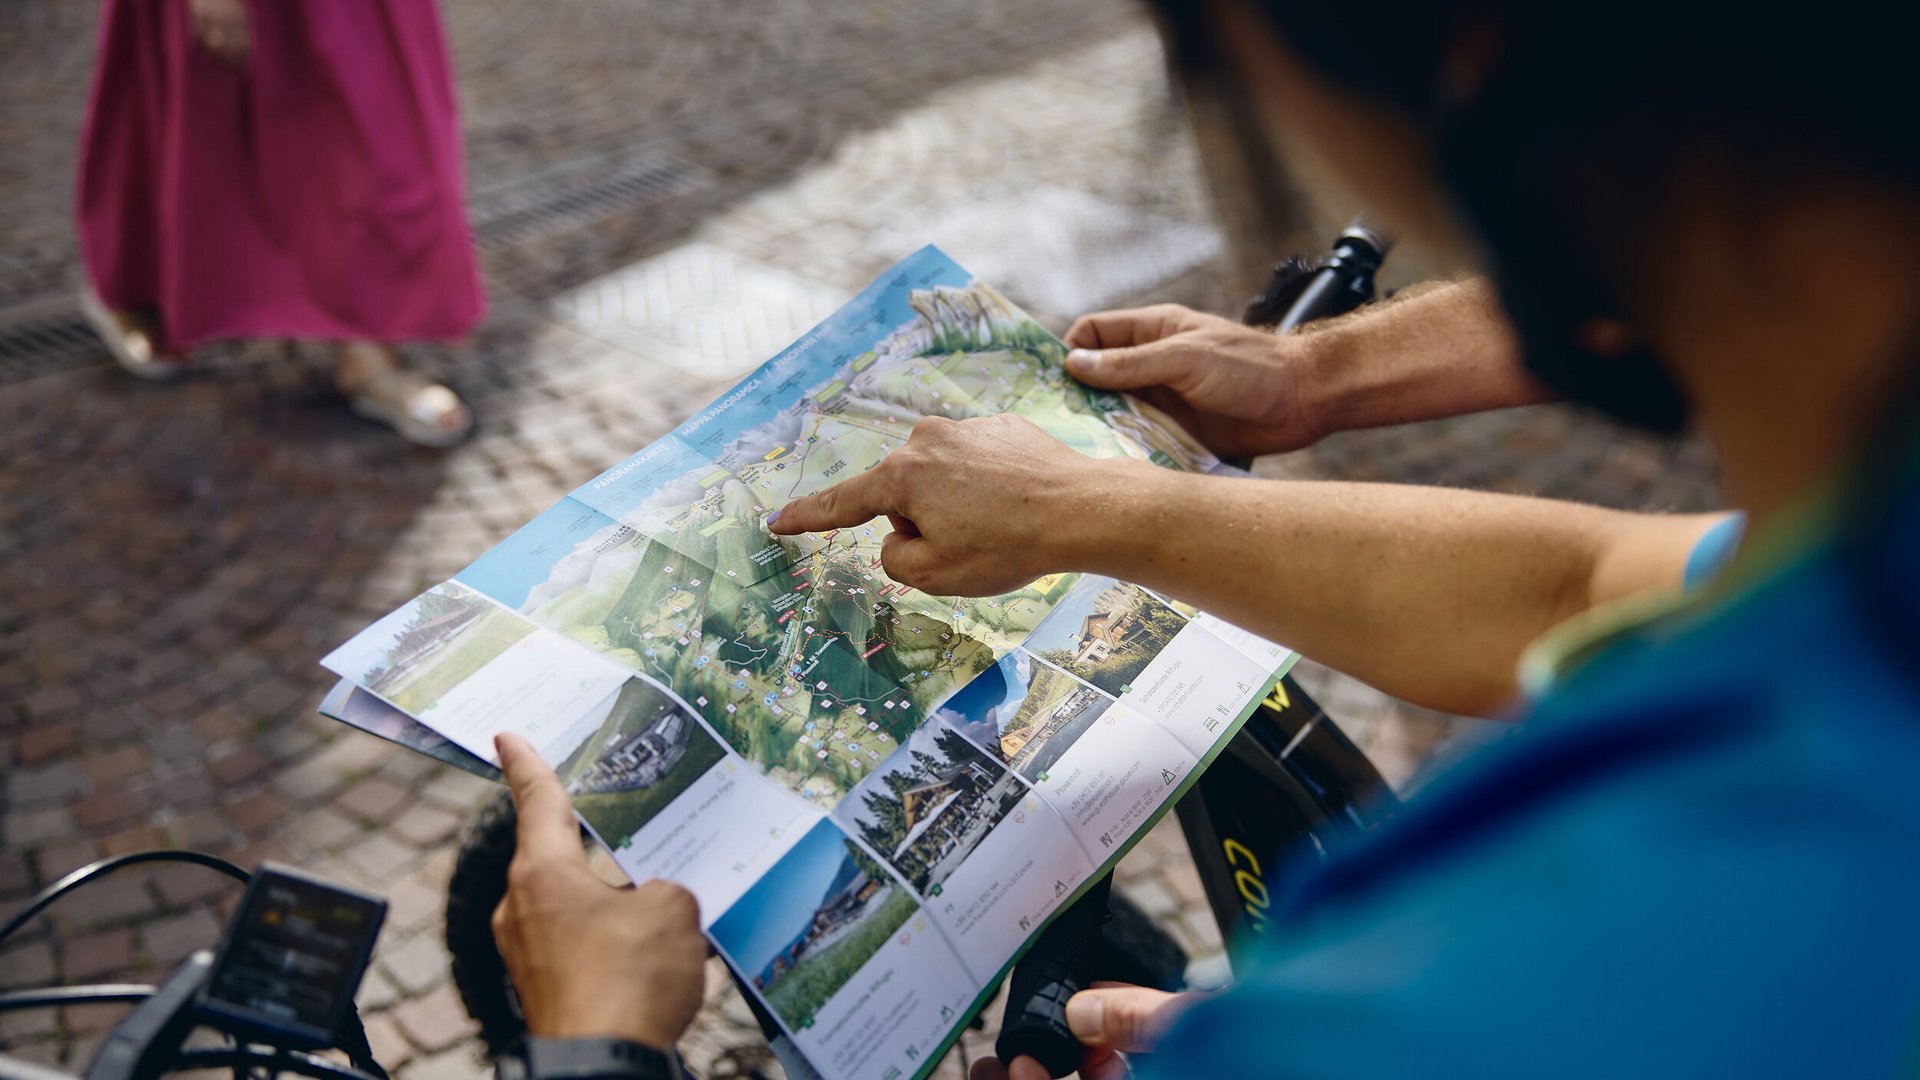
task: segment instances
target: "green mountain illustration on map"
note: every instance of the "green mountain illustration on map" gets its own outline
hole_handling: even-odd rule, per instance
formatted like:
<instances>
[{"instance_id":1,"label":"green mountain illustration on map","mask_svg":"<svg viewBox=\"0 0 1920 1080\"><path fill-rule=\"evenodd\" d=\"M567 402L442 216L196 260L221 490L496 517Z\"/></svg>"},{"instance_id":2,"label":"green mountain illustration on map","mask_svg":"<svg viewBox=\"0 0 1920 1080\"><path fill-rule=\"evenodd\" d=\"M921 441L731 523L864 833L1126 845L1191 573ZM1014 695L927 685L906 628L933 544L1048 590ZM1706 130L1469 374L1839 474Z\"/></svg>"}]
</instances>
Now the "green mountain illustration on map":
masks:
<instances>
[{"instance_id":1,"label":"green mountain illustration on map","mask_svg":"<svg viewBox=\"0 0 1920 1080\"><path fill-rule=\"evenodd\" d=\"M962 599L929 596L889 580L879 564L886 520L818 536L774 538L763 527L767 512L876 465L923 418L1018 413L1089 456L1167 457L1167 463L1205 468L1204 455L1119 395L1086 388L1064 374L1064 345L986 284L912 291L914 317L801 393L793 404L732 438L724 449L658 486L560 562L521 608L528 616L676 689L736 751L802 797L830 808L908 736L935 706L1026 638L1075 578L1062 574L1006 596Z\"/></svg>"}]
</instances>

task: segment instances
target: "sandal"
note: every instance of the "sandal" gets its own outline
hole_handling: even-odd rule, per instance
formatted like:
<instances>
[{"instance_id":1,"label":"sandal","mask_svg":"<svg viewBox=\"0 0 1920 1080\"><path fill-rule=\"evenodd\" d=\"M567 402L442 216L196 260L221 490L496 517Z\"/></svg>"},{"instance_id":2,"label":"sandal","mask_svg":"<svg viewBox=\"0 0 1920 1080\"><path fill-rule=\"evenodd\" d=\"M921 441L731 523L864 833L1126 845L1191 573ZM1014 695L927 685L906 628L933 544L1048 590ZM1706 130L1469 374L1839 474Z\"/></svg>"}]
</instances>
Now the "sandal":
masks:
<instances>
[{"instance_id":1,"label":"sandal","mask_svg":"<svg viewBox=\"0 0 1920 1080\"><path fill-rule=\"evenodd\" d=\"M123 370L145 381L164 382L178 379L188 371L188 363L181 357L161 351L156 344L157 336L152 328L136 316L110 308L91 286L82 287L80 298L82 313L106 346L116 362Z\"/></svg>"},{"instance_id":2,"label":"sandal","mask_svg":"<svg viewBox=\"0 0 1920 1080\"><path fill-rule=\"evenodd\" d=\"M471 411L453 390L416 373L398 368L388 368L341 387L356 415L388 425L404 439L416 445L440 449L451 447L465 440L472 433L474 422Z\"/></svg>"}]
</instances>

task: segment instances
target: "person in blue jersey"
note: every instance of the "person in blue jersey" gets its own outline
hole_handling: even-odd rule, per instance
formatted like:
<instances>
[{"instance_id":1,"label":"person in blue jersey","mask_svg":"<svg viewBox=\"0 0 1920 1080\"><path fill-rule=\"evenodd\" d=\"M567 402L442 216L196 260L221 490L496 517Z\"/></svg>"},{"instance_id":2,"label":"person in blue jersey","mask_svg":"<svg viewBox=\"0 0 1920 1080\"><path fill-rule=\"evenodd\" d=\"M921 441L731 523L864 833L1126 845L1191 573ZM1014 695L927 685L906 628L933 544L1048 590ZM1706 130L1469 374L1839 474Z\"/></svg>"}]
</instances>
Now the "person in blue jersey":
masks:
<instances>
[{"instance_id":1,"label":"person in blue jersey","mask_svg":"<svg viewBox=\"0 0 1920 1080\"><path fill-rule=\"evenodd\" d=\"M1296 346L1266 345L1218 320L1170 308L1091 316L1071 331L1076 376L1149 396L1225 453L1289 449L1338 428L1560 396L1658 431L1699 430L1716 448L1731 516L1644 516L1519 497L1374 485L1193 478L1134 462L1088 461L1020 419L929 420L877 468L780 510L771 527L792 534L891 516L887 573L933 593L993 593L1053 571L1088 570L1133 580L1219 613L1406 699L1516 720L1503 738L1449 765L1372 836L1339 853L1283 899L1272 936L1237 965L1237 985L1206 997L1113 986L1078 994L1067 1007L1091 1076L1888 1076L1920 1072L1920 550L1920 136L1909 121L1904 40L1846 1L1784 19L1733 6L1627 1L1589 10L1497 0L1306 4L1281 0L1161 0L1177 60L1236 82L1287 145L1315 156L1389 227L1485 275L1360 316ZM565 914L612 902L575 872L519 875L499 924L535 1032L567 1015L571 1032L675 1038L697 1002L697 976L655 961L628 972ZM530 754L507 752L509 776L551 826L527 857L551 861L572 838L563 796ZM696 923L683 904L631 903L622 931L635 941L681 942ZM974 1080L1044 1076L1034 1061L978 1062Z\"/></svg>"}]
</instances>

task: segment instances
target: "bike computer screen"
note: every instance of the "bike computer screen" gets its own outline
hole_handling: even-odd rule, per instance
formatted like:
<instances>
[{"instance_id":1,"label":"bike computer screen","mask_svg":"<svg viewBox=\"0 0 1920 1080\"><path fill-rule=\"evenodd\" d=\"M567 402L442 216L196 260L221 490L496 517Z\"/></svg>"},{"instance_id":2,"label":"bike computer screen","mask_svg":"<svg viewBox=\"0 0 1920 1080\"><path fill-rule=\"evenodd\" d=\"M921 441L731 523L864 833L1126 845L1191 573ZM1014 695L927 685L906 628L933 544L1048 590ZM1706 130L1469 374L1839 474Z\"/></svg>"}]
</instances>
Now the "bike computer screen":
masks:
<instances>
[{"instance_id":1,"label":"bike computer screen","mask_svg":"<svg viewBox=\"0 0 1920 1080\"><path fill-rule=\"evenodd\" d=\"M286 1040L318 1046L330 1045L361 979L386 909L386 901L283 867L266 863L256 872L225 934L201 1004L203 1011Z\"/></svg>"}]
</instances>

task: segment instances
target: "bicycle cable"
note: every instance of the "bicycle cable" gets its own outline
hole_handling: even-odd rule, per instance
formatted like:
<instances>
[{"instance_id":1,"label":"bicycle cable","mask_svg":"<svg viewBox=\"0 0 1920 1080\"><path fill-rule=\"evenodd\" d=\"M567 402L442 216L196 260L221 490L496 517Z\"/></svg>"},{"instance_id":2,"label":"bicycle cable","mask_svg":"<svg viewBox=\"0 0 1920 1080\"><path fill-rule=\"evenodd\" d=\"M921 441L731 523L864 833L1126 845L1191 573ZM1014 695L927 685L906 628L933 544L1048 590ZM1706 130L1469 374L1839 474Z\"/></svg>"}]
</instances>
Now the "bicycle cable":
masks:
<instances>
[{"instance_id":1,"label":"bicycle cable","mask_svg":"<svg viewBox=\"0 0 1920 1080\"><path fill-rule=\"evenodd\" d=\"M103 859L71 872L36 895L26 906L0 927L0 944L37 914L75 888L96 878L132 865L153 862L175 861L196 864L221 872L243 883L250 881L252 875L235 864L215 856L181 849L167 849L126 854Z\"/></svg>"}]
</instances>

